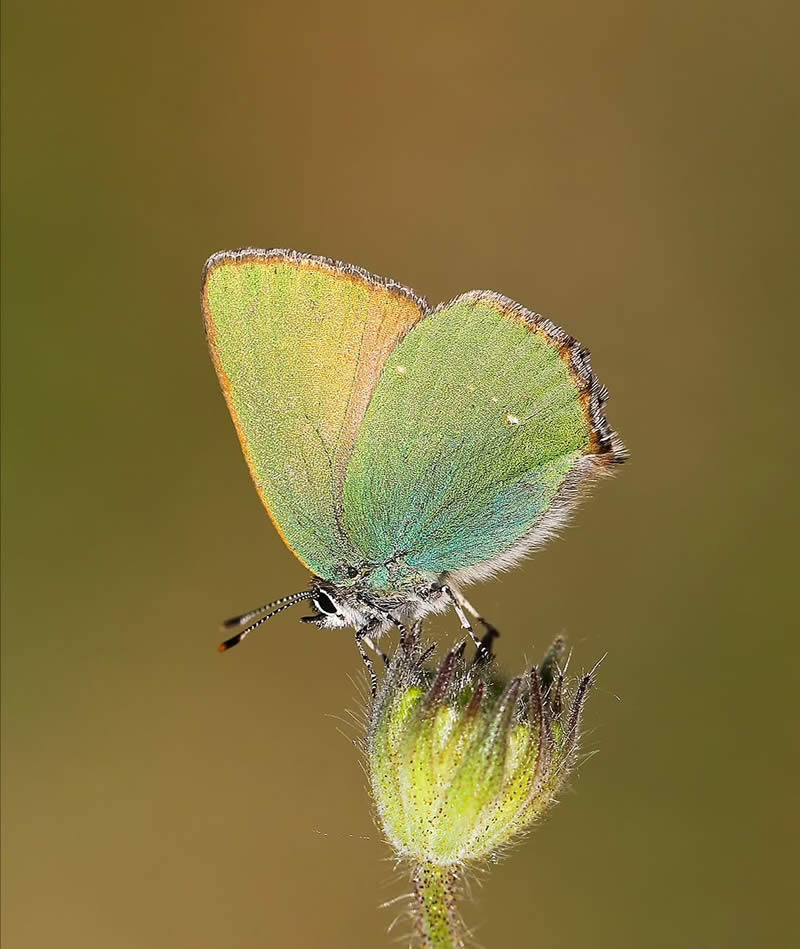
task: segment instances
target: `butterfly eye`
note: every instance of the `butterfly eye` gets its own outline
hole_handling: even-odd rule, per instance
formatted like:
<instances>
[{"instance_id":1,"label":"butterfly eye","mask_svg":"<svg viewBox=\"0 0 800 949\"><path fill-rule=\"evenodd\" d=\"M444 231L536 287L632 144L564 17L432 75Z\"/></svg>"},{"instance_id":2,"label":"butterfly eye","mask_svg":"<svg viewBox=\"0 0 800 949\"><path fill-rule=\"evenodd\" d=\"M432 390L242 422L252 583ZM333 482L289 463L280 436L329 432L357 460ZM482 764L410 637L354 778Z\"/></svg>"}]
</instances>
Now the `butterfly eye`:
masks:
<instances>
[{"instance_id":1,"label":"butterfly eye","mask_svg":"<svg viewBox=\"0 0 800 949\"><path fill-rule=\"evenodd\" d=\"M314 599L315 606L322 612L326 614L335 614L338 612L338 608L335 603L325 591L319 590Z\"/></svg>"}]
</instances>

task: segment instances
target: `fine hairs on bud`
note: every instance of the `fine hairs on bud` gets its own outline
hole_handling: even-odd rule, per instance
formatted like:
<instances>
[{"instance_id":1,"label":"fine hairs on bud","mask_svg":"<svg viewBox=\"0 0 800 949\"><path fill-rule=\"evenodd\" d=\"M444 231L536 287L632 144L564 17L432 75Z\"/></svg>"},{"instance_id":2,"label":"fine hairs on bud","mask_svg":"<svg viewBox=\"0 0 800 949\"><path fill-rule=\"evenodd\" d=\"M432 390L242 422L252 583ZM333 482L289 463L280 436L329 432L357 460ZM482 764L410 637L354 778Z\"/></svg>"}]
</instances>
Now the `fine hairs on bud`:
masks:
<instances>
[{"instance_id":1,"label":"fine hairs on bud","mask_svg":"<svg viewBox=\"0 0 800 949\"><path fill-rule=\"evenodd\" d=\"M594 671L568 684L562 663L564 640L556 640L539 665L511 678L504 675L485 645L468 658L463 642L434 664L431 646L425 649L419 641L406 639L392 658L370 708L366 747L369 778L379 825L396 855L410 866L414 895L413 913L420 946L435 948L464 946L465 932L455 905L464 870L493 858L526 833L553 802L576 759L583 707L594 676Z\"/></svg>"}]
</instances>

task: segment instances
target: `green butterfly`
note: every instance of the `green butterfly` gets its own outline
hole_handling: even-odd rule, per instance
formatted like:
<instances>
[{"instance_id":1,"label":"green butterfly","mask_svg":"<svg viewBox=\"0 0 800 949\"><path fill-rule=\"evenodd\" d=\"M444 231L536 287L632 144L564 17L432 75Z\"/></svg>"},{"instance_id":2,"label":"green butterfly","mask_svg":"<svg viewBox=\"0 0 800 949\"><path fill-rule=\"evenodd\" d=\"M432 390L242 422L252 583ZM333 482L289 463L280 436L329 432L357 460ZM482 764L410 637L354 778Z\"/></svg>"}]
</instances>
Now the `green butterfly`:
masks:
<instances>
[{"instance_id":1,"label":"green butterfly","mask_svg":"<svg viewBox=\"0 0 800 949\"><path fill-rule=\"evenodd\" d=\"M562 525L588 481L626 459L624 446L603 417L606 392L592 373L587 350L553 323L494 292L473 291L432 309L413 290L350 265L289 250L243 250L213 254L204 270L202 301L209 348L257 490L285 543L313 574L309 589L250 611L225 623L240 630L220 647L229 648L276 613L304 600L312 600L317 613L304 619L324 627L354 627L358 645L389 628L453 606L464 628L472 630L464 610L481 619L461 593L462 586L515 564Z\"/></svg>"}]
</instances>

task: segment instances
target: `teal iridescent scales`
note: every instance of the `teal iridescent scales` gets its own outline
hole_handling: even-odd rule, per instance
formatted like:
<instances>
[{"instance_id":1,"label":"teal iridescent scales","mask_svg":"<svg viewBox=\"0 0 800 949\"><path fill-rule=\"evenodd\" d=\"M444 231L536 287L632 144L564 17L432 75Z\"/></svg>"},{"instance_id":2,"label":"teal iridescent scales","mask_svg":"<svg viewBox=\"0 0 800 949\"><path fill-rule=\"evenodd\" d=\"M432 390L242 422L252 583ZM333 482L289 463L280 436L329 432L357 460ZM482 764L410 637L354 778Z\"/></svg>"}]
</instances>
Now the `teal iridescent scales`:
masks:
<instances>
[{"instance_id":1,"label":"teal iridescent scales","mask_svg":"<svg viewBox=\"0 0 800 949\"><path fill-rule=\"evenodd\" d=\"M344 524L357 547L373 562L382 563L400 555L411 568L431 573L456 572L497 558L522 542L549 513L585 457L599 448L584 395L586 386L553 336L526 320L519 310L495 295L468 295L433 313L412 329L390 356L363 421L344 485Z\"/></svg>"},{"instance_id":2,"label":"teal iridescent scales","mask_svg":"<svg viewBox=\"0 0 800 949\"><path fill-rule=\"evenodd\" d=\"M584 482L624 456L624 448L603 417L605 393L592 374L586 352L556 326L495 293L470 293L432 311L413 291L343 264L286 251L242 251L214 256L207 266L203 299L212 354L257 488L288 545L319 577L340 583L357 574L377 589L400 585L409 577L450 575L470 580L514 560L548 534L565 515Z\"/></svg>"}]
</instances>

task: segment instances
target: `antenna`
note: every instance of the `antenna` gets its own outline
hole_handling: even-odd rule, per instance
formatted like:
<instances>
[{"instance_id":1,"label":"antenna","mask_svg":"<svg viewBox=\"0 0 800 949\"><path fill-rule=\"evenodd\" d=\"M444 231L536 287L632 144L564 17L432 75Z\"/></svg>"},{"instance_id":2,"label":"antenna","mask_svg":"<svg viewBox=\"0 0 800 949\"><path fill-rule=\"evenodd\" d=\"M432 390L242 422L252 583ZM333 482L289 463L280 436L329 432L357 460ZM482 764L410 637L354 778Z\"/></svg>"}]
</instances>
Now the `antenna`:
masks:
<instances>
[{"instance_id":1,"label":"antenna","mask_svg":"<svg viewBox=\"0 0 800 949\"><path fill-rule=\"evenodd\" d=\"M221 628L231 628L248 624L260 614L283 604L288 604L301 601L308 598L310 594L306 592L302 592L289 595L258 607L252 609L240 615L228 619L223 622Z\"/></svg>"},{"instance_id":2,"label":"antenna","mask_svg":"<svg viewBox=\"0 0 800 949\"><path fill-rule=\"evenodd\" d=\"M218 648L218 652L225 652L242 642L249 633L260 626L269 619L286 609L302 601L312 599L313 594L309 592L300 594L295 594L274 602L283 604L259 618L244 629L220 644ZM224 626L235 625L241 625L268 607L264 607L226 622Z\"/></svg>"}]
</instances>

